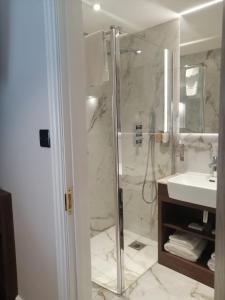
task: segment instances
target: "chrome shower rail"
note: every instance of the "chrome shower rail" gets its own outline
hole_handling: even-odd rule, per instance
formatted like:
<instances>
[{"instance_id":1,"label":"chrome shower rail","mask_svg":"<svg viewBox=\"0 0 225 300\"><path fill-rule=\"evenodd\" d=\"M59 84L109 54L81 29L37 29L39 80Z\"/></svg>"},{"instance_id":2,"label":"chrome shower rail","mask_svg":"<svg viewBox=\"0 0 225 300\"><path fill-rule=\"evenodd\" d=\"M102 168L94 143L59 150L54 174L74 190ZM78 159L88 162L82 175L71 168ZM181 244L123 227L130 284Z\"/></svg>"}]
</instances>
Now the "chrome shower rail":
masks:
<instances>
[{"instance_id":1,"label":"chrome shower rail","mask_svg":"<svg viewBox=\"0 0 225 300\"><path fill-rule=\"evenodd\" d=\"M120 144L119 135L121 132L120 106L120 46L119 44L120 28L112 25L111 30L111 42L112 64L113 85L112 100L112 117L113 125L114 153L114 157L115 169L114 169L116 181L115 186L115 198L116 220L116 235L117 257L117 290L118 294L122 294L124 287L124 248L123 207L123 199L122 190L120 187L120 158L121 160L119 142Z\"/></svg>"}]
</instances>

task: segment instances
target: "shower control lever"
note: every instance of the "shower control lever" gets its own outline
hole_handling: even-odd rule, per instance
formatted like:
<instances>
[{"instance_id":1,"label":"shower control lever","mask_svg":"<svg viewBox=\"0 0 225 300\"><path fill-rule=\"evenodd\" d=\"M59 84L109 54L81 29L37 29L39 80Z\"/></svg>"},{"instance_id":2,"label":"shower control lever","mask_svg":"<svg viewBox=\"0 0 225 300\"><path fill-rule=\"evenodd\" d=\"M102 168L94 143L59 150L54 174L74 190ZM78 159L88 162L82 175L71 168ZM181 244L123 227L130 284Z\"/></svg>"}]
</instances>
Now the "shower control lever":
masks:
<instances>
[{"instance_id":1,"label":"shower control lever","mask_svg":"<svg viewBox=\"0 0 225 300\"><path fill-rule=\"evenodd\" d=\"M136 124L135 127L135 144L141 146L143 142L143 125L141 124Z\"/></svg>"}]
</instances>

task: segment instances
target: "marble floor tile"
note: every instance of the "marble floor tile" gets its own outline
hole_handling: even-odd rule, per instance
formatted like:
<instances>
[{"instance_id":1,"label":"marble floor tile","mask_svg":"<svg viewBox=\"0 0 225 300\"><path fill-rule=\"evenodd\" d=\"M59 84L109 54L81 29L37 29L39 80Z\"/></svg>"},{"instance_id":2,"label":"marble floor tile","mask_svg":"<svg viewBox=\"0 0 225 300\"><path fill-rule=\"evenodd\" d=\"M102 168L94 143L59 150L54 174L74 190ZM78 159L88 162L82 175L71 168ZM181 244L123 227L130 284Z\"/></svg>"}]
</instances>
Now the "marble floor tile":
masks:
<instances>
[{"instance_id":1,"label":"marble floor tile","mask_svg":"<svg viewBox=\"0 0 225 300\"><path fill-rule=\"evenodd\" d=\"M93 300L214 300L214 290L187 277L172 270L160 265L157 262L153 267L146 272L142 277L128 288L124 295L120 296L114 294L94 284L93 287Z\"/></svg>"},{"instance_id":2,"label":"marble floor tile","mask_svg":"<svg viewBox=\"0 0 225 300\"><path fill-rule=\"evenodd\" d=\"M101 286L114 292L116 292L117 286L117 269L116 250L116 246L115 227L112 227L107 230L99 234L91 239L92 272L92 281L97 284ZM140 277L151 267L157 262L157 243L146 238L126 230L124 232L124 247L125 245L124 256L125 290L136 281ZM146 245L143 249L139 251L132 248L129 245L135 241L138 241Z\"/></svg>"}]
</instances>

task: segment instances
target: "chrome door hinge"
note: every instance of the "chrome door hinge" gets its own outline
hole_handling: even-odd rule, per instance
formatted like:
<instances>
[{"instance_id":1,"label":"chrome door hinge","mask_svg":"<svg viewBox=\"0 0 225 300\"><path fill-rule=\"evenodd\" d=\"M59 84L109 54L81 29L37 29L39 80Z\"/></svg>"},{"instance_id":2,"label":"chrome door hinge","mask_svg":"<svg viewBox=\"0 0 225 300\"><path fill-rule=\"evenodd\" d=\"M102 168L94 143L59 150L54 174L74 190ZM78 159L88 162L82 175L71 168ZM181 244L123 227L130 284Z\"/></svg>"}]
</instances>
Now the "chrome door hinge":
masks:
<instances>
[{"instance_id":1,"label":"chrome door hinge","mask_svg":"<svg viewBox=\"0 0 225 300\"><path fill-rule=\"evenodd\" d=\"M65 211L70 215L72 214L73 206L73 192L72 188L68 188L68 189L65 195Z\"/></svg>"}]
</instances>

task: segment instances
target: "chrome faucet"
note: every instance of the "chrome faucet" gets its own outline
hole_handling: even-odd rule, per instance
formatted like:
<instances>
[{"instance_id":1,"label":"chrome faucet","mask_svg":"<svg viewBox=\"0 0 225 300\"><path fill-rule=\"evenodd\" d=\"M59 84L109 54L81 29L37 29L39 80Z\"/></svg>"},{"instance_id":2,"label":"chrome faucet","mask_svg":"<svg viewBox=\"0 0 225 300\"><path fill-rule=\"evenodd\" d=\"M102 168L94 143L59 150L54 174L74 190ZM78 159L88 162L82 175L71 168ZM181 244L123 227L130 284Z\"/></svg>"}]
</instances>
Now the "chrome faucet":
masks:
<instances>
[{"instance_id":1,"label":"chrome faucet","mask_svg":"<svg viewBox=\"0 0 225 300\"><path fill-rule=\"evenodd\" d=\"M217 175L217 164L218 160L217 156L213 156L212 159L212 161L209 165L211 172L211 176L216 177Z\"/></svg>"}]
</instances>

